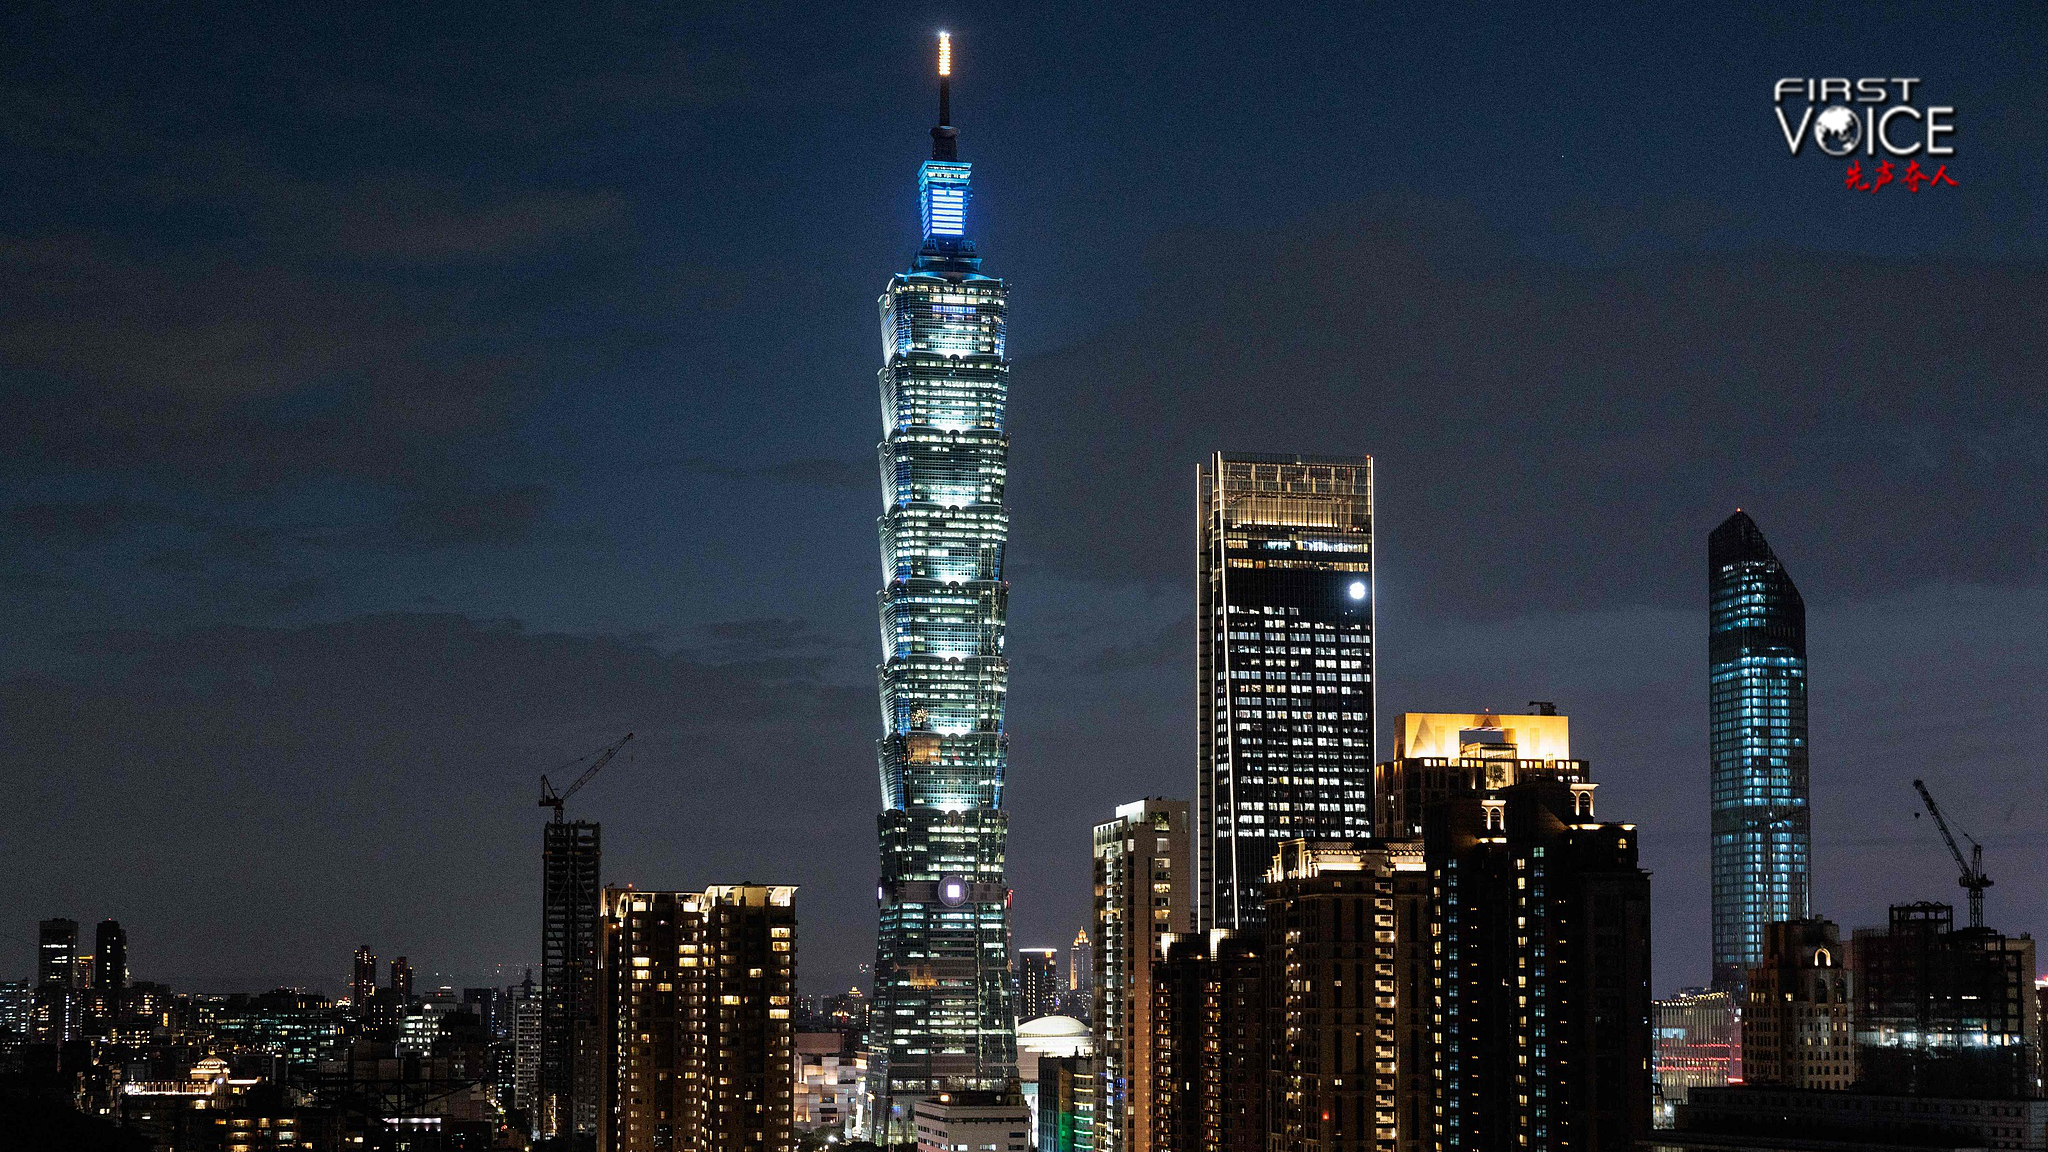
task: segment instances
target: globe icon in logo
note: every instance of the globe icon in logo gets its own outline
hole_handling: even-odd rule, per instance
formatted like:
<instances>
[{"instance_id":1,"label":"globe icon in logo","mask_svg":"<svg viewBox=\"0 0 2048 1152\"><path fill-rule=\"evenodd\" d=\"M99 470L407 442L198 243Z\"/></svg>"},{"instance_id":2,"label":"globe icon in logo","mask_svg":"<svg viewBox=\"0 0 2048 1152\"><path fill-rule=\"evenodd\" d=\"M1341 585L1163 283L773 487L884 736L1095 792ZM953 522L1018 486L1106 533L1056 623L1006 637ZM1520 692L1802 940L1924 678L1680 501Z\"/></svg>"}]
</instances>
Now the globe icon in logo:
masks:
<instances>
[{"instance_id":1,"label":"globe icon in logo","mask_svg":"<svg viewBox=\"0 0 2048 1152\"><path fill-rule=\"evenodd\" d=\"M1832 156L1844 156L1853 151L1861 141L1862 123L1850 108L1840 105L1833 105L1822 111L1815 120L1814 139L1822 150Z\"/></svg>"}]
</instances>

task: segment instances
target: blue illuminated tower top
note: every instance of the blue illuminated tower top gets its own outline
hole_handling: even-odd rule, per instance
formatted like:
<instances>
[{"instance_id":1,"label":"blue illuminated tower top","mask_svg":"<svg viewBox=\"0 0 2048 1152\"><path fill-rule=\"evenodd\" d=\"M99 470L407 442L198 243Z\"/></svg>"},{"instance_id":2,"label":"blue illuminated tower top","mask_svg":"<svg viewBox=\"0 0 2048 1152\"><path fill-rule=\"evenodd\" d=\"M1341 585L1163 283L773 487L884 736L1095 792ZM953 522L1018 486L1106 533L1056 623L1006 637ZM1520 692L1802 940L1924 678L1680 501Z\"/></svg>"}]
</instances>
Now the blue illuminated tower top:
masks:
<instances>
[{"instance_id":1,"label":"blue illuminated tower top","mask_svg":"<svg viewBox=\"0 0 2048 1152\"><path fill-rule=\"evenodd\" d=\"M920 269L964 259L967 267L975 267L974 245L968 238L967 215L971 194L971 164L958 160L958 130L950 122L951 35L941 32L939 50L939 123L931 129L932 158L921 166L919 177L919 194L923 243L917 264Z\"/></svg>"},{"instance_id":2,"label":"blue illuminated tower top","mask_svg":"<svg viewBox=\"0 0 2048 1152\"><path fill-rule=\"evenodd\" d=\"M972 250L972 243L966 239L966 217L970 194L971 165L967 162L936 160L924 162L919 179L924 247L931 250L960 249Z\"/></svg>"}]
</instances>

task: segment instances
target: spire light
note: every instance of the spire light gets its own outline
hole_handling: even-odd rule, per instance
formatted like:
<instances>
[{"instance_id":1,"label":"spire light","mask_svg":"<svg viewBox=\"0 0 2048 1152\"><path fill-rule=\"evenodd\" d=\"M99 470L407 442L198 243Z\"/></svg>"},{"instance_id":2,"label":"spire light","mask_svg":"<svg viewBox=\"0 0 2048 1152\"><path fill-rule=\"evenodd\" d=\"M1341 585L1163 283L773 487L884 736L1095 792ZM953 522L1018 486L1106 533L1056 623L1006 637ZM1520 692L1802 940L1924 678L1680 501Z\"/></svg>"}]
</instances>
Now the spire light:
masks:
<instances>
[{"instance_id":1,"label":"spire light","mask_svg":"<svg viewBox=\"0 0 2048 1152\"><path fill-rule=\"evenodd\" d=\"M941 77L949 77L951 73L951 47L950 36L948 32L940 31L939 38L938 74Z\"/></svg>"}]
</instances>

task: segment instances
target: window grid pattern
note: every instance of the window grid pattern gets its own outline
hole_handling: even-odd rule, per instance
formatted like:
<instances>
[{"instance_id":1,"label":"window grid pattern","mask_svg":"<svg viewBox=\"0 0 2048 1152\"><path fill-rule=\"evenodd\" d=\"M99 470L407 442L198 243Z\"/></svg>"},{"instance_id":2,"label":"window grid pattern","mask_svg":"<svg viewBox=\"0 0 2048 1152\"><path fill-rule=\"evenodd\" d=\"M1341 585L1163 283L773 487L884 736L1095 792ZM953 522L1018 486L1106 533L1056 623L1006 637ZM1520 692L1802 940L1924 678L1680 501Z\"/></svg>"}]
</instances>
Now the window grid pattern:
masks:
<instances>
[{"instance_id":1,"label":"window grid pattern","mask_svg":"<svg viewBox=\"0 0 2048 1152\"><path fill-rule=\"evenodd\" d=\"M1371 462L1369 458L1316 458L1217 453L1202 469L1198 633L1198 884L1200 927L1250 929L1263 915L1262 879L1280 842L1291 839L1361 839L1372 835L1374 730Z\"/></svg>"},{"instance_id":2,"label":"window grid pattern","mask_svg":"<svg viewBox=\"0 0 2048 1152\"><path fill-rule=\"evenodd\" d=\"M1754 523L1739 511L1709 537L1709 657L1712 838L1712 938L1716 987L1740 990L1748 969L1762 963L1767 927L1774 922L1805 919L1809 913L1810 841L1807 691L1804 606L1800 593Z\"/></svg>"},{"instance_id":3,"label":"window grid pattern","mask_svg":"<svg viewBox=\"0 0 2048 1152\"><path fill-rule=\"evenodd\" d=\"M900 1140L909 1136L916 1100L939 1091L1001 1088L1014 1074L1015 1052L1004 812L1007 582L1005 578L1007 437L1006 283L983 275L964 227L970 168L966 163L933 161L920 172L926 243L911 269L893 276L878 300L883 362L878 378L884 437L877 449L882 508L877 537L885 584L877 597L882 661L878 668L881 877L869 1089L876 1122Z\"/></svg>"}]
</instances>

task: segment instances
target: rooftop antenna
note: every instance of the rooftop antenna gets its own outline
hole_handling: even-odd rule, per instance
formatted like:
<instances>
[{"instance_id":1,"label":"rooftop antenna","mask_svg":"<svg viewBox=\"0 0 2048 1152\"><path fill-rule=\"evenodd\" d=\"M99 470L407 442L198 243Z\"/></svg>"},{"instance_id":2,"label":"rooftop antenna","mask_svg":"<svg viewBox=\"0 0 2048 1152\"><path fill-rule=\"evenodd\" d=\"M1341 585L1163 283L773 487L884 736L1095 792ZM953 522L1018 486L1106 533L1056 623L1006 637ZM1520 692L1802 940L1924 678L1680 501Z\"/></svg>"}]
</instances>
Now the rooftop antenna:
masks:
<instances>
[{"instance_id":1,"label":"rooftop antenna","mask_svg":"<svg viewBox=\"0 0 2048 1152\"><path fill-rule=\"evenodd\" d=\"M952 51L950 33L942 31L938 34L939 124L932 129L933 147L933 160L957 160L957 130L951 126L949 81L952 71Z\"/></svg>"}]
</instances>

